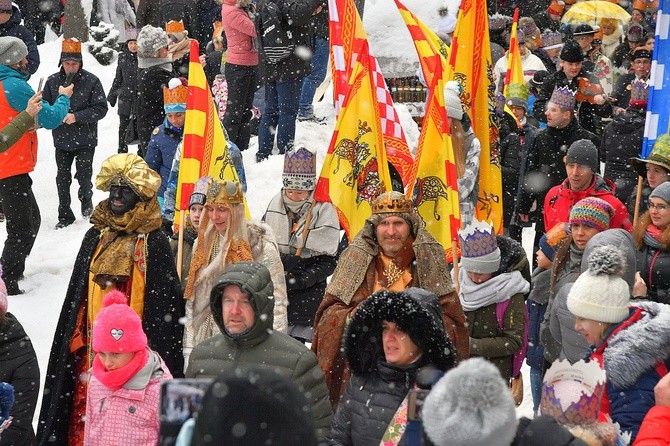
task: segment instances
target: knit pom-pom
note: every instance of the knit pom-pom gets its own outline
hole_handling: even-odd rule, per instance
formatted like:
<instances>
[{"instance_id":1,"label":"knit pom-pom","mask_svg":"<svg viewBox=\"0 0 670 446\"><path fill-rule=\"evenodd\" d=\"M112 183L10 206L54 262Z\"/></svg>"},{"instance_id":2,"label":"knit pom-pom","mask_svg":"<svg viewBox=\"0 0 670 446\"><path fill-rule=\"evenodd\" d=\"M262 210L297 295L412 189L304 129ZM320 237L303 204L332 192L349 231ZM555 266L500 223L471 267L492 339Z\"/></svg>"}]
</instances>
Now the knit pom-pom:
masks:
<instances>
[{"instance_id":1,"label":"knit pom-pom","mask_svg":"<svg viewBox=\"0 0 670 446\"><path fill-rule=\"evenodd\" d=\"M128 300L125 295L121 292L117 290L113 290L106 294L103 300L102 305L103 307L107 307L113 304L121 304L128 305Z\"/></svg>"},{"instance_id":2,"label":"knit pom-pom","mask_svg":"<svg viewBox=\"0 0 670 446\"><path fill-rule=\"evenodd\" d=\"M625 265L625 260L621 251L615 247L606 245L594 249L588 258L589 272L593 275L614 275L621 276Z\"/></svg>"},{"instance_id":3,"label":"knit pom-pom","mask_svg":"<svg viewBox=\"0 0 670 446\"><path fill-rule=\"evenodd\" d=\"M168 83L168 87L169 89L173 89L179 86L183 85L181 79L177 78L171 78Z\"/></svg>"}]
</instances>

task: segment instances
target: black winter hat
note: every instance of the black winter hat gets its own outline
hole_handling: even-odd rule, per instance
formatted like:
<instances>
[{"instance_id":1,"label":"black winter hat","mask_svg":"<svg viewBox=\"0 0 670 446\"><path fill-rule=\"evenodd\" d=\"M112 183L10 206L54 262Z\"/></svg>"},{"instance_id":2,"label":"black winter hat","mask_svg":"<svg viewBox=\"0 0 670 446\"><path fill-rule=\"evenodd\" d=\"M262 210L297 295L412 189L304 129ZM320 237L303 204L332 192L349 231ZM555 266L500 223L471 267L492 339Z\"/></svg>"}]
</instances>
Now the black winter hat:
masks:
<instances>
[{"instance_id":1,"label":"black winter hat","mask_svg":"<svg viewBox=\"0 0 670 446\"><path fill-rule=\"evenodd\" d=\"M267 368L256 365L248 365L229 370L218 377L206 391L195 425L191 445L198 446L221 444L225 445L252 446L270 444L278 446L288 446L299 445L316 446L317 442L314 423L309 404L302 392L290 381Z\"/></svg>"},{"instance_id":2,"label":"black winter hat","mask_svg":"<svg viewBox=\"0 0 670 446\"><path fill-rule=\"evenodd\" d=\"M565 159L565 164L574 163L589 166L594 173L599 172L598 159L598 151L594 143L586 139L581 139L572 143L567 152Z\"/></svg>"},{"instance_id":3,"label":"black winter hat","mask_svg":"<svg viewBox=\"0 0 670 446\"><path fill-rule=\"evenodd\" d=\"M573 36L593 35L597 32L596 31L591 25L587 24L580 24L574 29Z\"/></svg>"},{"instance_id":4,"label":"black winter hat","mask_svg":"<svg viewBox=\"0 0 670 446\"><path fill-rule=\"evenodd\" d=\"M570 39L565 42L560 54L560 60L568 62L583 62L583 55L582 50L579 44L574 40Z\"/></svg>"}]
</instances>

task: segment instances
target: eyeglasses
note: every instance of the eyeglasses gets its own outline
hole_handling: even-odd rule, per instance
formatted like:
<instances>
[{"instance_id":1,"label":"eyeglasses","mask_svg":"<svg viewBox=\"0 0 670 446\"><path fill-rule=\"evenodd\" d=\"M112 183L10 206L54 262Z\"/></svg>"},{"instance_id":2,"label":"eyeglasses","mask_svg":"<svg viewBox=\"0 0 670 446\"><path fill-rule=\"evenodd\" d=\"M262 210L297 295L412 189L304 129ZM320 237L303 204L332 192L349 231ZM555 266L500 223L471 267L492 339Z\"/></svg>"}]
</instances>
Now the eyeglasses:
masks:
<instances>
[{"instance_id":1,"label":"eyeglasses","mask_svg":"<svg viewBox=\"0 0 670 446\"><path fill-rule=\"evenodd\" d=\"M651 65L651 61L647 59L643 59L641 60L634 60L633 63L639 65Z\"/></svg>"},{"instance_id":2,"label":"eyeglasses","mask_svg":"<svg viewBox=\"0 0 670 446\"><path fill-rule=\"evenodd\" d=\"M649 203L649 209L655 209L660 211L664 211L670 208L670 206L668 205L659 204Z\"/></svg>"}]
</instances>

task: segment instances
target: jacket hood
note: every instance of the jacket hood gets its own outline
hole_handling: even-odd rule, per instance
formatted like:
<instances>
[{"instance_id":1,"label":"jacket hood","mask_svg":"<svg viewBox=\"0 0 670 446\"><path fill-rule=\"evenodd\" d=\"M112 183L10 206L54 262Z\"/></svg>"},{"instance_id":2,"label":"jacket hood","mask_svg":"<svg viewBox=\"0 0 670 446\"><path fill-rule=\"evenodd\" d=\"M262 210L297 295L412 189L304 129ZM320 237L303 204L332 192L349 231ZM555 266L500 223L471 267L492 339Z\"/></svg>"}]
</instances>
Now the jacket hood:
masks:
<instances>
[{"instance_id":1,"label":"jacket hood","mask_svg":"<svg viewBox=\"0 0 670 446\"><path fill-rule=\"evenodd\" d=\"M375 370L378 360L384 360L381 336L382 332L382 322L385 320L396 323L400 329L407 333L415 344L422 349L424 361L443 371L452 368L456 362L455 350L443 326L442 308L436 295L418 288L409 288L402 292L382 291L374 294L361 303L351 320L344 335L344 347L345 355L353 372L359 375Z\"/></svg>"},{"instance_id":2,"label":"jacket hood","mask_svg":"<svg viewBox=\"0 0 670 446\"><path fill-rule=\"evenodd\" d=\"M18 342L25 346L26 342L32 348L31 340L27 335L23 327L13 314L8 312L0 321L0 362L11 360L23 354L23 352L15 348Z\"/></svg>"},{"instance_id":3,"label":"jacket hood","mask_svg":"<svg viewBox=\"0 0 670 446\"><path fill-rule=\"evenodd\" d=\"M614 131L618 134L627 134L632 133L645 125L645 114L632 110L627 110L615 117L611 124Z\"/></svg>"},{"instance_id":4,"label":"jacket hood","mask_svg":"<svg viewBox=\"0 0 670 446\"><path fill-rule=\"evenodd\" d=\"M628 283L631 293L635 282L636 262L636 250L634 238L629 232L623 229L618 228L616 229L609 229L597 234L590 239L585 248L583 253L581 267L581 273L585 272L589 267L589 257L591 253L595 248L606 245L615 247L622 252L625 260L625 266L623 270L622 278Z\"/></svg>"},{"instance_id":5,"label":"jacket hood","mask_svg":"<svg viewBox=\"0 0 670 446\"><path fill-rule=\"evenodd\" d=\"M213 316L222 333L227 340L238 342L257 344L266 339L273 328L274 292L274 288L269 270L262 264L254 262L240 262L232 264L225 269L213 287L210 296L210 308ZM222 312L222 294L224 287L231 284L239 285L240 289L249 294L255 315L254 326L246 333L236 336L229 335L225 328Z\"/></svg>"},{"instance_id":6,"label":"jacket hood","mask_svg":"<svg viewBox=\"0 0 670 446\"><path fill-rule=\"evenodd\" d=\"M24 75L18 71L8 66L4 65L0 65L0 82L10 78L14 78L25 81L27 80L28 76Z\"/></svg>"},{"instance_id":7,"label":"jacket hood","mask_svg":"<svg viewBox=\"0 0 670 446\"><path fill-rule=\"evenodd\" d=\"M608 345L603 354L603 362L608 381L612 383L613 388L618 390L631 388L645 372L653 368L660 361L667 361L670 356L670 329L670 306L653 302L637 302L631 309L634 313L629 317L635 317L635 311L639 308L645 310L641 318L613 336L608 341Z\"/></svg>"},{"instance_id":8,"label":"jacket hood","mask_svg":"<svg viewBox=\"0 0 670 446\"><path fill-rule=\"evenodd\" d=\"M521 272L524 278L530 282L531 273L529 263L525 251L520 243L508 237L498 235L496 238L497 244L501 253L501 257L500 266L496 274L509 273L515 271Z\"/></svg>"}]
</instances>

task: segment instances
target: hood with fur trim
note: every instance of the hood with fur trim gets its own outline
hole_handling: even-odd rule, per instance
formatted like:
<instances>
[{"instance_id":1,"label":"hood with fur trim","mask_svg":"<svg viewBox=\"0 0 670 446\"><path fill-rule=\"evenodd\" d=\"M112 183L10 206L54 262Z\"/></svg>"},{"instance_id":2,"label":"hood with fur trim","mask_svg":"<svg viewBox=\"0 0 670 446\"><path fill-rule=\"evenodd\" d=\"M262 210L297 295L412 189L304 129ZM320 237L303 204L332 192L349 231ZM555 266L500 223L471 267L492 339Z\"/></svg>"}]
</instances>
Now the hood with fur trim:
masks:
<instances>
[{"instance_id":1,"label":"hood with fur trim","mask_svg":"<svg viewBox=\"0 0 670 446\"><path fill-rule=\"evenodd\" d=\"M670 306L653 302L636 302L633 308L637 307L646 310L641 319L615 334L607 341L608 345L603 354L603 364L607 374L607 379L612 385L614 389L624 389L631 388L645 372L653 368L660 361L667 361L670 357L670 328Z\"/></svg>"},{"instance_id":2,"label":"hood with fur trim","mask_svg":"<svg viewBox=\"0 0 670 446\"><path fill-rule=\"evenodd\" d=\"M402 292L382 291L374 294L360 304L351 320L343 337L345 355L354 374L361 375L375 370L378 360L384 360L381 336L382 332L382 322L386 320L397 324L423 352L422 364L430 364L443 371L452 368L456 362L455 350L443 326L442 311L438 298L433 294L420 288L409 288Z\"/></svg>"}]
</instances>

